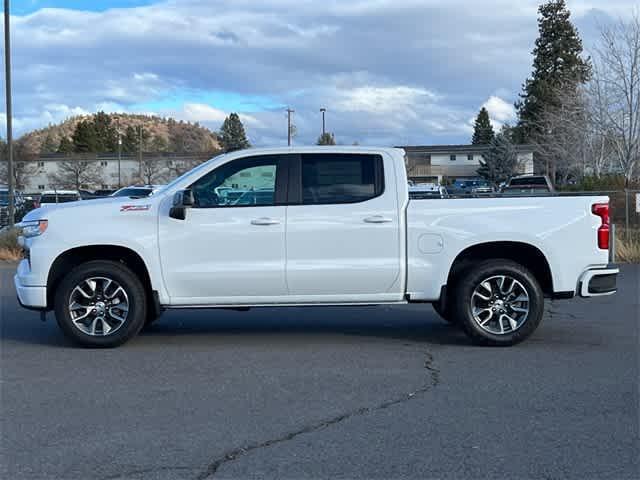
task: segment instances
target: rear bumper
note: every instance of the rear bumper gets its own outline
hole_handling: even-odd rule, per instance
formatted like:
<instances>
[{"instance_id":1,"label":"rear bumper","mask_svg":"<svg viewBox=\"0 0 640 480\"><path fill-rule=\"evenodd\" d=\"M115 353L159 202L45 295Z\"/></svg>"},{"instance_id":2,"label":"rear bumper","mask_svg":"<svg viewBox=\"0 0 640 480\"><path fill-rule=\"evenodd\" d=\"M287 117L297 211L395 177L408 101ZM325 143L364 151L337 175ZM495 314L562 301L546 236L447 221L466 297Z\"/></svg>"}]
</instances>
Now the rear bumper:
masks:
<instances>
[{"instance_id":1,"label":"rear bumper","mask_svg":"<svg viewBox=\"0 0 640 480\"><path fill-rule=\"evenodd\" d=\"M617 276L620 270L616 267L612 265L605 268L588 270L581 276L579 283L579 293L581 297L590 297L611 295L617 292Z\"/></svg>"},{"instance_id":2,"label":"rear bumper","mask_svg":"<svg viewBox=\"0 0 640 480\"><path fill-rule=\"evenodd\" d=\"M25 286L21 283L18 275L14 275L14 283L20 305L24 307L24 308L40 310L47 308L47 292L46 287L34 286Z\"/></svg>"}]
</instances>

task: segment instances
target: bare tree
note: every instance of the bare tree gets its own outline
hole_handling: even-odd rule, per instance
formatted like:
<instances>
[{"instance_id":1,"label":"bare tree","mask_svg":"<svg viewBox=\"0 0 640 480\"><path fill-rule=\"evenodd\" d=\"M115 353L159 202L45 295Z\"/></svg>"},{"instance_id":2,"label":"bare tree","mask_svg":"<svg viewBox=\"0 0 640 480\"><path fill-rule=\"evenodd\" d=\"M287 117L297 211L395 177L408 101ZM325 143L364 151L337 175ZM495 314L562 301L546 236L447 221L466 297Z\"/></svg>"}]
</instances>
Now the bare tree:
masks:
<instances>
[{"instance_id":1,"label":"bare tree","mask_svg":"<svg viewBox=\"0 0 640 480\"><path fill-rule=\"evenodd\" d=\"M68 188L73 188L77 190L94 185L101 185L103 181L102 169L96 160L90 160L80 157L69 157L68 159L60 162L57 166L57 171L52 177L53 182L56 186Z\"/></svg>"},{"instance_id":2,"label":"bare tree","mask_svg":"<svg viewBox=\"0 0 640 480\"><path fill-rule=\"evenodd\" d=\"M141 183L148 185L150 185L163 182L166 178L167 170L166 165L157 158L143 158L139 163L139 178Z\"/></svg>"},{"instance_id":3,"label":"bare tree","mask_svg":"<svg viewBox=\"0 0 640 480\"><path fill-rule=\"evenodd\" d=\"M28 183L29 178L36 174L38 170L36 159L36 155L28 149L24 143L18 142L15 147L15 153L13 169L13 179L16 190L24 190ZM0 156L0 184L8 184L8 163L4 150Z\"/></svg>"},{"instance_id":4,"label":"bare tree","mask_svg":"<svg viewBox=\"0 0 640 480\"><path fill-rule=\"evenodd\" d=\"M617 24L602 28L600 43L595 51L594 66L594 80L601 91L606 113L605 127L609 134L618 164L625 176L626 183L631 181L638 165L640 152L640 18L636 10L629 21L620 20Z\"/></svg>"}]
</instances>

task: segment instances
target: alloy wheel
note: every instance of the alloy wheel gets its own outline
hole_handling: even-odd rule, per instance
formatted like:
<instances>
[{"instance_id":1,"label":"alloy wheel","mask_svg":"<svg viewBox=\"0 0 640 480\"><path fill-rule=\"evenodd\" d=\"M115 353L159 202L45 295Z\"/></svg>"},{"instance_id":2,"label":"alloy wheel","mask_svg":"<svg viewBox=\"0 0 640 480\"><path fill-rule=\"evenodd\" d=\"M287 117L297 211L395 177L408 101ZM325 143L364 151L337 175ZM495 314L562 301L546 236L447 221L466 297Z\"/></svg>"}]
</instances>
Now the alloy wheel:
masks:
<instances>
[{"instance_id":1,"label":"alloy wheel","mask_svg":"<svg viewBox=\"0 0 640 480\"><path fill-rule=\"evenodd\" d=\"M85 334L92 336L105 336L113 334L123 326L126 322L129 310L129 298L123 287L113 279L105 277L90 277L77 284L72 291L69 298L68 307L71 319L76 328Z\"/></svg>"}]
</instances>

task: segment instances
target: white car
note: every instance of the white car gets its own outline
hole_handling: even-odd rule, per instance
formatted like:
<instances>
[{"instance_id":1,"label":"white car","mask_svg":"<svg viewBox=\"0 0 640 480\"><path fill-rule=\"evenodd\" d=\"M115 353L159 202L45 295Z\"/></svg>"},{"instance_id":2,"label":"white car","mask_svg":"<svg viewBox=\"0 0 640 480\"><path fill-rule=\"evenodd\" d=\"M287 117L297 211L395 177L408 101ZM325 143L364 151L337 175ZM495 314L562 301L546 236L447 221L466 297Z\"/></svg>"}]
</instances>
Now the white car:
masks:
<instances>
[{"instance_id":1,"label":"white car","mask_svg":"<svg viewBox=\"0 0 640 480\"><path fill-rule=\"evenodd\" d=\"M151 196L152 195L163 187L162 185L147 185L141 186L135 185L137 186L132 186L124 187L116 191L109 196L114 197L129 197L134 198L139 197L139 198Z\"/></svg>"},{"instance_id":2,"label":"white car","mask_svg":"<svg viewBox=\"0 0 640 480\"><path fill-rule=\"evenodd\" d=\"M84 346L113 347L130 339L167 308L242 308L260 306L351 305L431 303L444 318L462 328L476 344L513 345L532 335L542 319L545 298L588 297L615 293L618 269L609 264L609 209L607 196L413 199L408 187L403 149L324 147L253 149L221 155L193 169L150 197L98 199L29 212L22 223L22 244L28 256L19 264L14 282L22 306L43 311L54 310L58 324L69 338ZM242 204L232 204L219 193L228 189L261 192Z\"/></svg>"},{"instance_id":3,"label":"white car","mask_svg":"<svg viewBox=\"0 0 640 480\"><path fill-rule=\"evenodd\" d=\"M75 190L52 190L48 191L44 191L40 196L39 205L42 207L59 204L78 201L82 199L79 191Z\"/></svg>"}]
</instances>

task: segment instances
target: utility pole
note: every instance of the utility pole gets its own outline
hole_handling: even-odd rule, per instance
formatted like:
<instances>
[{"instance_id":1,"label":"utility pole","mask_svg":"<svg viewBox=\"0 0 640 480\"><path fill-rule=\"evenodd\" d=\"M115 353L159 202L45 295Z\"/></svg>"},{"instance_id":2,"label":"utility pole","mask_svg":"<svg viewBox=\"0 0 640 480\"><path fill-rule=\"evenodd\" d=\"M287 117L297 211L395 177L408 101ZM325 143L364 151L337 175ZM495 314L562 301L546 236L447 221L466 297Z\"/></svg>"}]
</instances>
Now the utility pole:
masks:
<instances>
[{"instance_id":1,"label":"utility pole","mask_svg":"<svg viewBox=\"0 0 640 480\"><path fill-rule=\"evenodd\" d=\"M139 165L139 177L142 178L142 147L143 131L143 127L141 123L139 126L138 153Z\"/></svg>"},{"instance_id":2,"label":"utility pole","mask_svg":"<svg viewBox=\"0 0 640 480\"><path fill-rule=\"evenodd\" d=\"M12 128L12 99L11 76L10 16L10 0L4 0L4 22L5 44L5 73L6 95L7 151L7 156L8 166L7 170L8 182L8 206L9 226L13 228L15 220L14 183L13 147Z\"/></svg>"},{"instance_id":3,"label":"utility pole","mask_svg":"<svg viewBox=\"0 0 640 480\"><path fill-rule=\"evenodd\" d=\"M291 118L291 114L295 112L295 110L289 108L287 109L288 119L288 146L291 146L292 134L291 136L292 131Z\"/></svg>"},{"instance_id":4,"label":"utility pole","mask_svg":"<svg viewBox=\"0 0 640 480\"><path fill-rule=\"evenodd\" d=\"M322 115L322 134L323 138L326 132L325 127L325 118L326 108L321 108L320 111Z\"/></svg>"},{"instance_id":5,"label":"utility pole","mask_svg":"<svg viewBox=\"0 0 640 480\"><path fill-rule=\"evenodd\" d=\"M120 189L122 185L121 184L121 160L122 142L122 138L120 130L120 118L116 117L117 140L118 144L117 149L118 147L118 189Z\"/></svg>"}]
</instances>

